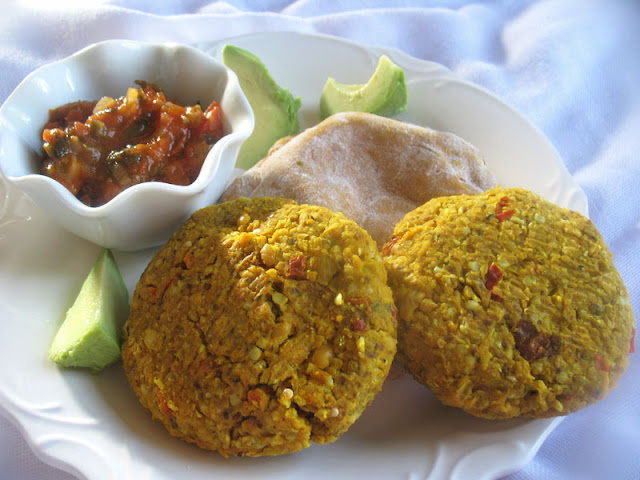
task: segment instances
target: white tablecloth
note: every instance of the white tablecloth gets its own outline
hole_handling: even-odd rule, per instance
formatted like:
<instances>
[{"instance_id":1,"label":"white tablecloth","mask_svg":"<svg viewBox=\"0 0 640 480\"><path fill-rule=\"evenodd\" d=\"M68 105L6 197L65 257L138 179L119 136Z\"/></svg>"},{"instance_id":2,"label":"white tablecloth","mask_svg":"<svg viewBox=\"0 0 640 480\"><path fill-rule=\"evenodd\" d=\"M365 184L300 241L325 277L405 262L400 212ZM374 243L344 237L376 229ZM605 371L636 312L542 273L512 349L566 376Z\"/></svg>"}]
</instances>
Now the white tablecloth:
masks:
<instances>
[{"instance_id":1,"label":"white tablecloth","mask_svg":"<svg viewBox=\"0 0 640 480\"><path fill-rule=\"evenodd\" d=\"M640 3L635 0L559 0L502 2L451 0L354 1L288 0L209 2L205 0L34 1L3 3L0 18L0 103L34 68L69 54L93 42L114 38L193 43L248 33L289 30L330 34L369 44L397 47L416 57L441 63L461 76L491 90L526 116L547 135L588 197L591 218L604 235L630 291L636 315L640 314L640 73ZM600 403L567 417L545 442L529 464L509 479L640 479L640 359L636 353L618 388ZM17 428L0 415L0 480L68 480L72 477L37 460Z\"/></svg>"}]
</instances>

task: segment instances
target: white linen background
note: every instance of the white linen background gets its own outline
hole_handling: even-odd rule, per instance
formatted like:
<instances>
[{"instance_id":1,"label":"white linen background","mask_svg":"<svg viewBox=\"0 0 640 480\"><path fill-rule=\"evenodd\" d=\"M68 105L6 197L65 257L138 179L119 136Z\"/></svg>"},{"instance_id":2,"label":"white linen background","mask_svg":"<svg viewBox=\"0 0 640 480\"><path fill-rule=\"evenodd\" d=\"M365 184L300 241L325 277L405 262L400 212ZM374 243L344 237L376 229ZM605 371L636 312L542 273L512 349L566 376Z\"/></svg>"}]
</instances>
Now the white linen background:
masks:
<instances>
[{"instance_id":1,"label":"white linen background","mask_svg":"<svg viewBox=\"0 0 640 480\"><path fill-rule=\"evenodd\" d=\"M287 0L208 2L204 0L162 1L41 1L3 2L0 23L0 102L4 101L20 81L36 67L68 55L91 43L112 38L193 43L248 33L287 30L330 34L373 45L394 46L418 58L442 63L462 77L487 88L517 109L552 141L567 167L588 196L590 214L615 256L615 262L629 288L636 316L640 315L640 62L640 1L568 0L493 2L467 2L462 0L414 1ZM597 404L567 417L547 439L531 462L508 479L599 479L640 480L640 359L636 353L618 388ZM43 464L32 454L17 428L0 415L0 480L68 480L73 477Z\"/></svg>"}]
</instances>

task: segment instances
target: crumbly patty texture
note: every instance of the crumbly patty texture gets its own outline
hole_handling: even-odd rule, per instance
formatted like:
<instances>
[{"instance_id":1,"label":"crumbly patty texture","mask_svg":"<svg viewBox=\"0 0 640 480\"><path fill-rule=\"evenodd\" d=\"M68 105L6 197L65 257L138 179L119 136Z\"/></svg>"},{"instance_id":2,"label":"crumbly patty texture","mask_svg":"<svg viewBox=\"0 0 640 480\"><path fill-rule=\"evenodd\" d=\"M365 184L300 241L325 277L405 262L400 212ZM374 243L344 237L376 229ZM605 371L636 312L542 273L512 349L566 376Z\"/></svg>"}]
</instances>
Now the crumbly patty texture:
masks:
<instances>
[{"instance_id":1,"label":"crumbly patty texture","mask_svg":"<svg viewBox=\"0 0 640 480\"><path fill-rule=\"evenodd\" d=\"M140 279L133 296L130 315L124 329L123 362L129 382L142 404L175 436L225 455L254 456L286 454L307 447L311 442L324 443L333 441L350 427L382 387L396 352L396 313L381 256L372 238L353 222L322 207L300 205L290 200L272 198L240 199L196 211L153 258Z\"/></svg>"},{"instance_id":2,"label":"crumbly patty texture","mask_svg":"<svg viewBox=\"0 0 640 480\"><path fill-rule=\"evenodd\" d=\"M394 238L382 249L399 315L398 336L398 357L418 381L430 388L443 403L484 418L547 417L568 414L603 398L616 383L628 364L628 354L632 348L634 319L626 288L613 263L612 256L593 223L580 214L557 206L527 190L495 188L479 196L456 196L434 199L410 213L396 226Z\"/></svg>"}]
</instances>

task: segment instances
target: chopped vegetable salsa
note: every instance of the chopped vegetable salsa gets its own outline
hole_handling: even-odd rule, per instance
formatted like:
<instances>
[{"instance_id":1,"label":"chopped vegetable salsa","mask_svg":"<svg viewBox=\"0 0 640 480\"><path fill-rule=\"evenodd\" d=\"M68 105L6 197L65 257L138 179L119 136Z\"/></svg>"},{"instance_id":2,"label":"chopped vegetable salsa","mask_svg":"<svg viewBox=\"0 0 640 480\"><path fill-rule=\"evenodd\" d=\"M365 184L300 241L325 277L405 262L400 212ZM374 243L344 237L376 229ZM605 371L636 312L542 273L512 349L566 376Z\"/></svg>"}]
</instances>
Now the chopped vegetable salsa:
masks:
<instances>
[{"instance_id":1,"label":"chopped vegetable salsa","mask_svg":"<svg viewBox=\"0 0 640 480\"><path fill-rule=\"evenodd\" d=\"M223 136L222 112L218 102L213 101L204 112L200 105L183 107L167 99L161 88L156 85L137 80L138 87L129 88L125 96L115 99L106 96L97 101L78 101L64 105L52 110L42 135L45 154L42 160L41 173L57 180L88 206L101 206L128 187L144 182L157 181L180 185L190 185L198 176L205 158L214 143Z\"/></svg>"}]
</instances>

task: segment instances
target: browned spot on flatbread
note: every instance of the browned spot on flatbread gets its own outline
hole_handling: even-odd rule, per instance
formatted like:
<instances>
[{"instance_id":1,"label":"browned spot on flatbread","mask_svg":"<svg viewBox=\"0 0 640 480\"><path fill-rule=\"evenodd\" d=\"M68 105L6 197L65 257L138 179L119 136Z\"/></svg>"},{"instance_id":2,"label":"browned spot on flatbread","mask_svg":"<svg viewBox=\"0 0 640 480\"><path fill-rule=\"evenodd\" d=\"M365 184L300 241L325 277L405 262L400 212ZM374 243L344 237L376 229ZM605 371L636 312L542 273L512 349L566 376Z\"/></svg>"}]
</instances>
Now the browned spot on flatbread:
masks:
<instances>
[{"instance_id":1,"label":"browned spot on flatbread","mask_svg":"<svg viewBox=\"0 0 640 480\"><path fill-rule=\"evenodd\" d=\"M293 137L288 137L276 143L265 158L233 182L222 196L221 202L243 196L250 197L274 196L292 199L300 203L323 206L347 216L366 229L381 247L389 238L395 225L405 214L434 197L459 194L478 194L496 185L496 179L487 167L478 149L457 136L371 114L356 112L347 112L334 115Z\"/></svg>"}]
</instances>

